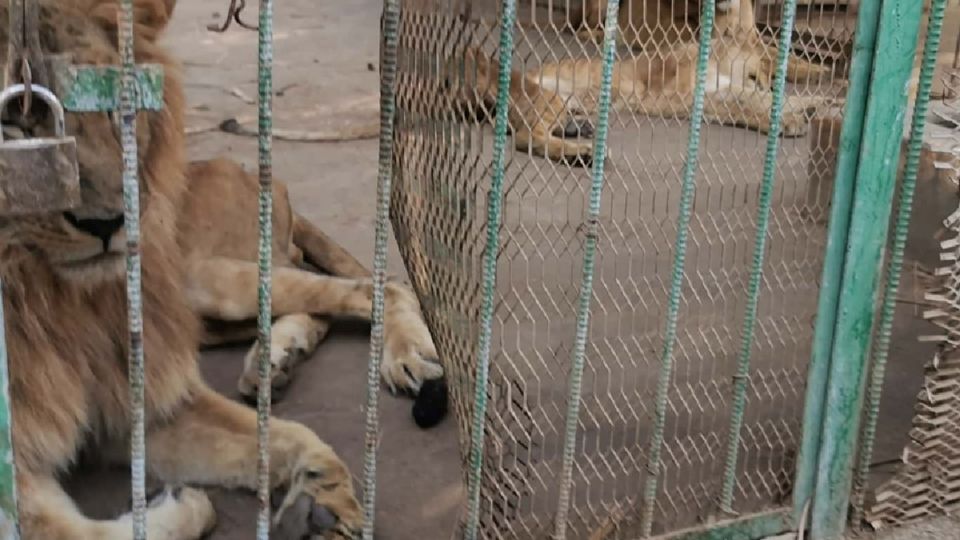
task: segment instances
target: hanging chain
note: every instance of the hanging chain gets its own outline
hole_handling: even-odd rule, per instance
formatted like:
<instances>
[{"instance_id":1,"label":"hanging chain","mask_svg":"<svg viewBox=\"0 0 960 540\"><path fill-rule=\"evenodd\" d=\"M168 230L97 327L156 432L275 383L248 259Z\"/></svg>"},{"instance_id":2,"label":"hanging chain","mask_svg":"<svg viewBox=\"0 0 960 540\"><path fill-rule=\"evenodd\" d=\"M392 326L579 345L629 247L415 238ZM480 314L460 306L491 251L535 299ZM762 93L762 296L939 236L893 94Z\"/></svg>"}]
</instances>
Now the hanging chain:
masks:
<instances>
[{"instance_id":1,"label":"hanging chain","mask_svg":"<svg viewBox=\"0 0 960 540\"><path fill-rule=\"evenodd\" d=\"M26 91L22 99L22 114L27 117L31 109L32 99L31 84L47 84L46 70L39 35L39 7L38 2L25 0L9 0L9 27L7 65L5 86L16 84L24 84Z\"/></svg>"},{"instance_id":2,"label":"hanging chain","mask_svg":"<svg viewBox=\"0 0 960 540\"><path fill-rule=\"evenodd\" d=\"M246 0L231 0L226 16L223 23L219 25L214 23L207 26L207 29L214 32L223 33L231 26L232 22L235 22L242 27L251 30L257 31L259 27L255 25L251 25L243 21L240 16L241 12L246 8Z\"/></svg>"}]
</instances>

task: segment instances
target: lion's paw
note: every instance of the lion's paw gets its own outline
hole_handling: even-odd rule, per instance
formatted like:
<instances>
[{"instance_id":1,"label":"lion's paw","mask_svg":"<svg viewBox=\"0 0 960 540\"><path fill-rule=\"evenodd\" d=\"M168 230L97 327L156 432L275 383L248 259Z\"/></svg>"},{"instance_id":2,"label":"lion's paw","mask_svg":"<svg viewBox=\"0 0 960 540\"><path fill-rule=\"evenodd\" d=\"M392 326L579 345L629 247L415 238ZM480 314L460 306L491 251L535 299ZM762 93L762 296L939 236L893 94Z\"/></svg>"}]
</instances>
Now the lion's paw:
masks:
<instances>
[{"instance_id":1,"label":"lion's paw","mask_svg":"<svg viewBox=\"0 0 960 540\"><path fill-rule=\"evenodd\" d=\"M420 308L412 292L397 283L388 283L388 304L385 316L384 354L380 372L385 382L393 393L400 391L413 395L417 395L424 381L441 378L444 373L430 332L420 312Z\"/></svg>"},{"instance_id":2,"label":"lion's paw","mask_svg":"<svg viewBox=\"0 0 960 540\"><path fill-rule=\"evenodd\" d=\"M819 99L802 96L794 96L789 98L784 105L782 120L782 135L785 137L801 137L806 135L810 128L811 119L816 113L820 105Z\"/></svg>"},{"instance_id":3,"label":"lion's paw","mask_svg":"<svg viewBox=\"0 0 960 540\"><path fill-rule=\"evenodd\" d=\"M148 533L150 537L177 539L200 539L216 526L216 513L210 499L204 491L191 488L174 488L168 487L148 501L147 516ZM129 514L122 519L133 519Z\"/></svg>"},{"instance_id":4,"label":"lion's paw","mask_svg":"<svg viewBox=\"0 0 960 540\"><path fill-rule=\"evenodd\" d=\"M329 329L329 322L305 314L286 315L275 321L271 328L271 349L270 353L272 398L276 400L282 398L282 394L291 381L294 368L314 351ZM238 391L246 401L256 403L259 383L259 372L258 363L260 351L259 342L256 342L248 352L244 361L244 370L238 382Z\"/></svg>"},{"instance_id":5,"label":"lion's paw","mask_svg":"<svg viewBox=\"0 0 960 540\"><path fill-rule=\"evenodd\" d=\"M346 466L332 452L306 460L306 468L295 474L292 484L275 492L273 498L274 514L271 538L277 540L300 540L304 538L346 539L351 540L357 537L362 525L361 507L355 497L351 478Z\"/></svg>"}]
</instances>

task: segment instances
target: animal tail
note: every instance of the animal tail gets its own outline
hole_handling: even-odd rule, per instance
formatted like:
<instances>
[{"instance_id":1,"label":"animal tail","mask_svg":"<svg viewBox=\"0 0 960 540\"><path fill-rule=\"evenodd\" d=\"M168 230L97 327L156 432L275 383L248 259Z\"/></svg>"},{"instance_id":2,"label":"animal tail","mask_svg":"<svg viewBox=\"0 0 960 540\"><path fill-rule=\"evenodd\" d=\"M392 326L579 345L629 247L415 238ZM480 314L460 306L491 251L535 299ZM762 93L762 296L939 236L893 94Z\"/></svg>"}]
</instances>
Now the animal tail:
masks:
<instances>
[{"instance_id":1,"label":"animal tail","mask_svg":"<svg viewBox=\"0 0 960 540\"><path fill-rule=\"evenodd\" d=\"M346 250L301 215L295 213L293 227L293 243L302 250L307 261L334 276L356 279L362 279L371 277L370 271L366 268Z\"/></svg>"}]
</instances>

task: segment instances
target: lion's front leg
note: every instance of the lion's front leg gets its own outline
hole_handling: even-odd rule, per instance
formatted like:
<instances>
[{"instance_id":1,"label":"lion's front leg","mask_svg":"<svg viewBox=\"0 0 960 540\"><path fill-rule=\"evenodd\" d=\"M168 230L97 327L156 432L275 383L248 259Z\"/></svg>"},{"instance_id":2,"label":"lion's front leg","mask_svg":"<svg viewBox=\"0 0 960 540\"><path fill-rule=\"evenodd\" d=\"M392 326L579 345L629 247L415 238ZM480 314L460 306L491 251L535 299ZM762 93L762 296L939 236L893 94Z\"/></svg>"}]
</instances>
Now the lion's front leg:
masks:
<instances>
[{"instance_id":1,"label":"lion's front leg","mask_svg":"<svg viewBox=\"0 0 960 540\"><path fill-rule=\"evenodd\" d=\"M438 362L438 355L414 294L408 287L395 283L388 283L386 288L385 323L385 353L380 373L392 391L401 390L416 394L424 381L442 377L444 371ZM370 320L372 313L373 283L368 279L352 279L332 277L292 268L275 268L273 272L272 306L275 317L303 314L324 317ZM194 310L204 317L222 320L247 320L256 318L258 271L257 264L230 259L208 259L192 262L189 272L188 297Z\"/></svg>"},{"instance_id":2,"label":"lion's front leg","mask_svg":"<svg viewBox=\"0 0 960 540\"><path fill-rule=\"evenodd\" d=\"M255 411L229 400L209 389L202 389L193 401L182 408L170 422L150 430L147 436L148 464L151 474L169 484L194 484L232 488L256 489L257 480L257 420ZM312 535L351 538L362 522L361 509L355 497L352 475L340 458L310 430L301 424L272 418L270 422L270 488L277 496L273 518L274 538L297 540Z\"/></svg>"},{"instance_id":3,"label":"lion's front leg","mask_svg":"<svg viewBox=\"0 0 960 540\"><path fill-rule=\"evenodd\" d=\"M133 538L132 514L128 514L112 520L94 520L83 515L52 474L42 475L18 470L19 507L22 538L29 540L67 539L74 540L129 540ZM216 522L214 508L204 492L196 489L184 488L166 491L149 501L146 513L147 536L152 540L197 540L212 529Z\"/></svg>"}]
</instances>

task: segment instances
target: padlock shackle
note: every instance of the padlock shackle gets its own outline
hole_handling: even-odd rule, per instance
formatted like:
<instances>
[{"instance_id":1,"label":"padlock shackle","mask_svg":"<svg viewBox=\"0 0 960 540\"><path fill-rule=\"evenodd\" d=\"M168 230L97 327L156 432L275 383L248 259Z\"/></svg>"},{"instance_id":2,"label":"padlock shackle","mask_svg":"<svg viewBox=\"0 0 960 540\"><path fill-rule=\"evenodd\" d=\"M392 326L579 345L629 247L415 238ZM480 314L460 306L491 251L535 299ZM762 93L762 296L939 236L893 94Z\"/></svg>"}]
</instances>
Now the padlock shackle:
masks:
<instances>
[{"instance_id":1,"label":"padlock shackle","mask_svg":"<svg viewBox=\"0 0 960 540\"><path fill-rule=\"evenodd\" d=\"M65 111L60 101L52 91L43 86L31 83L30 87L32 94L39 96L51 110L54 116L54 127L56 136L61 137L65 136ZM9 101L26 93L26 85L22 84L15 84L4 89L0 94L0 114L1 116ZM0 142L4 141L2 129L0 129Z\"/></svg>"}]
</instances>

